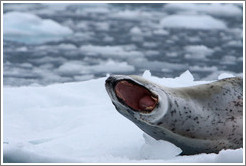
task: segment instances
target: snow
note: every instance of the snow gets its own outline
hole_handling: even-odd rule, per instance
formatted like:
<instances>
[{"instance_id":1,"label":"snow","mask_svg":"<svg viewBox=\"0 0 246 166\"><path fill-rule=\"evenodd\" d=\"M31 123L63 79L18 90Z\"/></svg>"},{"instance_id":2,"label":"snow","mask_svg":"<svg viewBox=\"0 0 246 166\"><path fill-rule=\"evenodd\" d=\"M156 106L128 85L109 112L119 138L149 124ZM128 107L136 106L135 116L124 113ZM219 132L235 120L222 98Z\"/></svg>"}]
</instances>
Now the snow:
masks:
<instances>
[{"instance_id":1,"label":"snow","mask_svg":"<svg viewBox=\"0 0 246 166\"><path fill-rule=\"evenodd\" d=\"M101 78L82 82L59 84L55 84L47 86L42 86L4 87L3 92L3 148L4 162L32 162L37 163L44 162L67 163L169 163L239 163L243 162L243 149L231 150L223 150L218 154L202 154L190 156L177 156L182 150L167 141L157 141L145 134L135 125L116 111L107 94L104 85L106 77ZM209 82L211 81L195 81L191 73L187 71L175 78L159 78L151 75L150 71L145 71L143 77L152 81L166 86L175 87L195 85ZM228 77L232 76L224 73L218 77L220 78Z\"/></svg>"},{"instance_id":2,"label":"snow","mask_svg":"<svg viewBox=\"0 0 246 166\"><path fill-rule=\"evenodd\" d=\"M65 27L54 21L49 19L43 19L35 15L30 13L18 12L8 12L3 15L3 29L4 39L9 40L27 43L30 44L38 44L43 43L49 41L56 41L60 39L65 36L73 34L72 30L67 27Z\"/></svg>"},{"instance_id":3,"label":"snow","mask_svg":"<svg viewBox=\"0 0 246 166\"><path fill-rule=\"evenodd\" d=\"M222 21L218 19L212 17L208 15L199 15L177 14L173 14L175 15L170 15L163 18L160 22L161 26L165 28L176 28L195 29L201 29L205 30L218 29L227 29L227 28L226 24Z\"/></svg>"}]
</instances>

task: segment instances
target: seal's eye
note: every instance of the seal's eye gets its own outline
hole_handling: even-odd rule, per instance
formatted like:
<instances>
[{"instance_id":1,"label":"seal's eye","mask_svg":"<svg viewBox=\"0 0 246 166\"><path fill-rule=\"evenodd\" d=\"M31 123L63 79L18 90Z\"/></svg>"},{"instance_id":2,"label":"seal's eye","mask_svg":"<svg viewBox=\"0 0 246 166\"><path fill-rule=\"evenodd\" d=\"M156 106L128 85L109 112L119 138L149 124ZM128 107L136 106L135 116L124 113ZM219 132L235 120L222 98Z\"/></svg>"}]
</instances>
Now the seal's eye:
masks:
<instances>
[{"instance_id":1,"label":"seal's eye","mask_svg":"<svg viewBox=\"0 0 246 166\"><path fill-rule=\"evenodd\" d=\"M118 81L115 87L115 91L117 96L121 101L125 102L123 103L130 107L136 111L144 111L151 112L155 107L158 102L158 97L150 92L149 90L140 85L131 82L126 80Z\"/></svg>"}]
</instances>

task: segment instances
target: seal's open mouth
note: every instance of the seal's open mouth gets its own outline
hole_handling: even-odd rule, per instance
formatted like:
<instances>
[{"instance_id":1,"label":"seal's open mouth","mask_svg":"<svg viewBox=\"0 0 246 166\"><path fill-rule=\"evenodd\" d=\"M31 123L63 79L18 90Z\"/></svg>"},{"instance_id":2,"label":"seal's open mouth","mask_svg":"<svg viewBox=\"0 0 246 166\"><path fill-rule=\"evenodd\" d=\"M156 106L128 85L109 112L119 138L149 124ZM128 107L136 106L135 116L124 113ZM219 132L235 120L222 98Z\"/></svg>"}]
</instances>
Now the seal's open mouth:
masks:
<instances>
[{"instance_id":1,"label":"seal's open mouth","mask_svg":"<svg viewBox=\"0 0 246 166\"><path fill-rule=\"evenodd\" d=\"M122 81L117 82L115 86L115 91L117 96L123 103L131 108L136 111L147 112L151 112L156 106L158 102L158 97L150 92L149 90L142 86L135 83L131 81L126 80L122 80Z\"/></svg>"}]
</instances>

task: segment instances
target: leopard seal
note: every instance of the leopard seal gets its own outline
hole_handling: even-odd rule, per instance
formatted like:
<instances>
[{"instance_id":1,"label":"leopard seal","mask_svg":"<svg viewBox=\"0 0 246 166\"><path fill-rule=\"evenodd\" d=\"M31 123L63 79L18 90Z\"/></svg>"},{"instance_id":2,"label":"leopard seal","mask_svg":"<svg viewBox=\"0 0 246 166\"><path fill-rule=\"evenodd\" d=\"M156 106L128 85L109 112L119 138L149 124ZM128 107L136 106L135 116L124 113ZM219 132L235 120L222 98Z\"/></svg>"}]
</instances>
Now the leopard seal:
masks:
<instances>
[{"instance_id":1,"label":"leopard seal","mask_svg":"<svg viewBox=\"0 0 246 166\"><path fill-rule=\"evenodd\" d=\"M174 144L182 149L181 155L192 155L202 153L217 153L223 149L235 149L243 147L243 79L239 77L226 78L210 83L187 87L177 88L164 87L146 80L139 76L129 75L112 75L107 78L105 82L105 86L111 100L118 112L130 120L146 133L157 140L165 140Z\"/></svg>"}]
</instances>

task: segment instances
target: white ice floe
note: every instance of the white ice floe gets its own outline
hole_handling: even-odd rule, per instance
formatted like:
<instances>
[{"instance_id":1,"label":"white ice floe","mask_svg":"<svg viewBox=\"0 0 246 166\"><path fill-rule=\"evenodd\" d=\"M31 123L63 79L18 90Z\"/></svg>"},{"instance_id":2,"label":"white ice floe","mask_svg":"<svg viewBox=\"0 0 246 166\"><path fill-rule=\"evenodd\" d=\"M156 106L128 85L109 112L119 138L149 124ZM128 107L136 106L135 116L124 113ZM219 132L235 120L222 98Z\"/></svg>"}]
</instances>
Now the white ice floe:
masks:
<instances>
[{"instance_id":1,"label":"white ice floe","mask_svg":"<svg viewBox=\"0 0 246 166\"><path fill-rule=\"evenodd\" d=\"M43 19L34 14L21 12L8 12L3 15L3 31L4 39L27 43L30 44L37 44L46 42L51 41L55 41L60 39L65 36L71 35L73 33L72 30L50 19Z\"/></svg>"},{"instance_id":2,"label":"white ice floe","mask_svg":"<svg viewBox=\"0 0 246 166\"><path fill-rule=\"evenodd\" d=\"M119 62L121 61L111 59L103 60L95 58L85 58L82 60L72 60L68 61L67 59L62 57L48 56L40 56L35 59L35 66L30 63L25 63L17 65L12 63L8 62L4 65L4 83L15 86L20 82L24 85L35 83L40 83L38 84L45 85L50 84L53 82L66 82L79 81L92 78L97 74L105 75L108 73L114 73L116 74L134 72L136 68L130 64L126 61ZM70 48L73 49L73 44ZM17 79L18 81L14 80L13 78ZM31 59L30 62L34 62Z\"/></svg>"},{"instance_id":3,"label":"white ice floe","mask_svg":"<svg viewBox=\"0 0 246 166\"><path fill-rule=\"evenodd\" d=\"M170 15L163 18L160 22L161 26L165 28L176 28L195 29L212 30L221 29L227 29L227 28L226 24L222 21L218 19L212 17L208 15L191 15L177 14L173 14L175 15Z\"/></svg>"},{"instance_id":4,"label":"white ice floe","mask_svg":"<svg viewBox=\"0 0 246 166\"><path fill-rule=\"evenodd\" d=\"M150 19L152 17L151 13L143 11L135 10L136 11L132 10L125 10L121 11L116 11L114 12L109 16L110 18L128 20L139 20Z\"/></svg>"},{"instance_id":5,"label":"white ice floe","mask_svg":"<svg viewBox=\"0 0 246 166\"><path fill-rule=\"evenodd\" d=\"M205 14L209 14L214 16L225 17L231 17L242 16L242 9L238 6L232 3L232 4L214 3L207 4L201 3L170 3L164 6L164 8L165 11L171 11L177 13L178 13L186 11L192 12L191 11Z\"/></svg>"},{"instance_id":6,"label":"white ice floe","mask_svg":"<svg viewBox=\"0 0 246 166\"><path fill-rule=\"evenodd\" d=\"M147 68L152 71L159 71L163 69L176 70L184 70L186 67L186 65L184 64L175 63L165 62L155 60L151 61L145 58L141 58L142 57L138 58L134 58L129 60L128 62L129 64L134 66L137 67L142 67L144 63L145 68Z\"/></svg>"},{"instance_id":7,"label":"white ice floe","mask_svg":"<svg viewBox=\"0 0 246 166\"><path fill-rule=\"evenodd\" d=\"M148 50L146 51L145 52L145 56L150 56L148 57L156 56L160 54L160 52L153 50Z\"/></svg>"},{"instance_id":8,"label":"white ice floe","mask_svg":"<svg viewBox=\"0 0 246 166\"><path fill-rule=\"evenodd\" d=\"M56 57L50 56L46 55L48 56L42 56L41 54L40 58L35 59L31 59L30 62L33 62L40 65L43 64L48 63L52 64L53 63L64 63L68 60L62 57Z\"/></svg>"},{"instance_id":9,"label":"white ice floe","mask_svg":"<svg viewBox=\"0 0 246 166\"><path fill-rule=\"evenodd\" d=\"M36 51L52 51L56 50L57 52L57 50L68 51L75 50L77 49L76 45L68 43L60 43L62 44L54 45L44 45L35 47Z\"/></svg>"},{"instance_id":10,"label":"white ice floe","mask_svg":"<svg viewBox=\"0 0 246 166\"><path fill-rule=\"evenodd\" d=\"M71 14L79 16L83 15L87 15L92 13L95 14L95 13L98 14L106 14L110 12L111 10L109 9L109 5L106 3L76 3L71 5L70 3L67 4L70 4L70 8L71 7L76 11L71 12Z\"/></svg>"},{"instance_id":11,"label":"white ice floe","mask_svg":"<svg viewBox=\"0 0 246 166\"><path fill-rule=\"evenodd\" d=\"M68 43L64 43L60 44L56 47L59 49L64 50L68 50L68 51L72 50L76 50L77 49L76 45Z\"/></svg>"},{"instance_id":12,"label":"white ice floe","mask_svg":"<svg viewBox=\"0 0 246 166\"><path fill-rule=\"evenodd\" d=\"M233 41L228 41L228 43L226 45L230 47L243 47L243 42L240 40L231 40Z\"/></svg>"},{"instance_id":13,"label":"white ice floe","mask_svg":"<svg viewBox=\"0 0 246 166\"><path fill-rule=\"evenodd\" d=\"M153 33L153 34L158 35L169 35L169 32L167 30L161 29L156 29L158 30L154 30Z\"/></svg>"},{"instance_id":14,"label":"white ice floe","mask_svg":"<svg viewBox=\"0 0 246 166\"><path fill-rule=\"evenodd\" d=\"M110 30L110 26L109 23L105 22L93 22L92 26L93 24L97 30L102 31L109 31Z\"/></svg>"},{"instance_id":15,"label":"white ice floe","mask_svg":"<svg viewBox=\"0 0 246 166\"><path fill-rule=\"evenodd\" d=\"M81 53L82 53L93 56L97 56L98 55L108 57L123 58L127 58L134 57L134 58L138 57L142 57L144 55L141 52L131 49L128 45L124 46L104 46L88 45L84 45L80 47Z\"/></svg>"},{"instance_id":16,"label":"white ice floe","mask_svg":"<svg viewBox=\"0 0 246 166\"><path fill-rule=\"evenodd\" d=\"M237 62L237 57L230 55L225 55L222 59L220 63L222 64L226 64L230 65L231 64L236 64Z\"/></svg>"},{"instance_id":17,"label":"white ice floe","mask_svg":"<svg viewBox=\"0 0 246 166\"><path fill-rule=\"evenodd\" d=\"M138 27L136 26L130 29L130 34L133 35L142 35L142 30Z\"/></svg>"},{"instance_id":18,"label":"white ice floe","mask_svg":"<svg viewBox=\"0 0 246 166\"><path fill-rule=\"evenodd\" d=\"M99 64L91 65L86 64L80 61L70 61L63 64L56 70L59 74L63 74L68 75L66 74L74 75L85 74L104 73L113 73L111 72L118 73L131 72L135 70L134 66L129 65L127 62L116 62L110 59L108 60L99 62Z\"/></svg>"},{"instance_id":19,"label":"white ice floe","mask_svg":"<svg viewBox=\"0 0 246 166\"><path fill-rule=\"evenodd\" d=\"M44 5L40 3L5 3L3 8L5 9L3 10L10 11L24 11L22 12L27 11L32 12L36 10L41 9L45 6Z\"/></svg>"},{"instance_id":20,"label":"white ice floe","mask_svg":"<svg viewBox=\"0 0 246 166\"><path fill-rule=\"evenodd\" d=\"M217 71L215 71L210 74L204 78L202 79L205 80L212 80L216 78L222 79L223 78L232 77L234 76L243 77L243 73L236 73L231 71L219 70Z\"/></svg>"},{"instance_id":21,"label":"white ice floe","mask_svg":"<svg viewBox=\"0 0 246 166\"><path fill-rule=\"evenodd\" d=\"M196 66L191 66L188 68L192 71L205 72L207 72L212 71L210 72L218 71L218 67L214 66L202 66L194 65Z\"/></svg>"},{"instance_id":22,"label":"white ice floe","mask_svg":"<svg viewBox=\"0 0 246 166\"><path fill-rule=\"evenodd\" d=\"M18 48L17 47L16 51L23 52L24 52L28 51L27 47L23 46Z\"/></svg>"},{"instance_id":23,"label":"white ice floe","mask_svg":"<svg viewBox=\"0 0 246 166\"><path fill-rule=\"evenodd\" d=\"M113 37L109 36L105 36L103 39L104 42L112 42L116 39Z\"/></svg>"},{"instance_id":24,"label":"white ice floe","mask_svg":"<svg viewBox=\"0 0 246 166\"><path fill-rule=\"evenodd\" d=\"M146 135L143 136L143 131L136 126L117 112L107 94L104 85L106 77L101 78L82 82L61 84L55 84L44 87L39 86L13 87L4 87L3 92L3 150L4 162L55 162L59 163L63 162L80 163L148 163L214 163L218 162L223 163L241 163L243 160L243 149L231 150L223 150L218 154L202 154L190 156L177 156L182 150L167 141L158 141ZM151 75L150 71L146 71L143 76L148 79L165 86L175 87L195 85L210 82L208 81L195 81L191 73L187 71L177 78L159 78ZM228 77L227 73L219 77L221 78Z\"/></svg>"},{"instance_id":25,"label":"white ice floe","mask_svg":"<svg viewBox=\"0 0 246 166\"><path fill-rule=\"evenodd\" d=\"M208 46L200 45L188 45L190 46L185 46L184 49L187 54L186 53L185 58L190 59L206 59L206 57L213 54L214 53L213 49L206 47Z\"/></svg>"},{"instance_id":26,"label":"white ice floe","mask_svg":"<svg viewBox=\"0 0 246 166\"><path fill-rule=\"evenodd\" d=\"M147 41L143 42L143 44L142 45L146 48L154 48L158 47L158 43L154 42L145 42Z\"/></svg>"}]
</instances>

